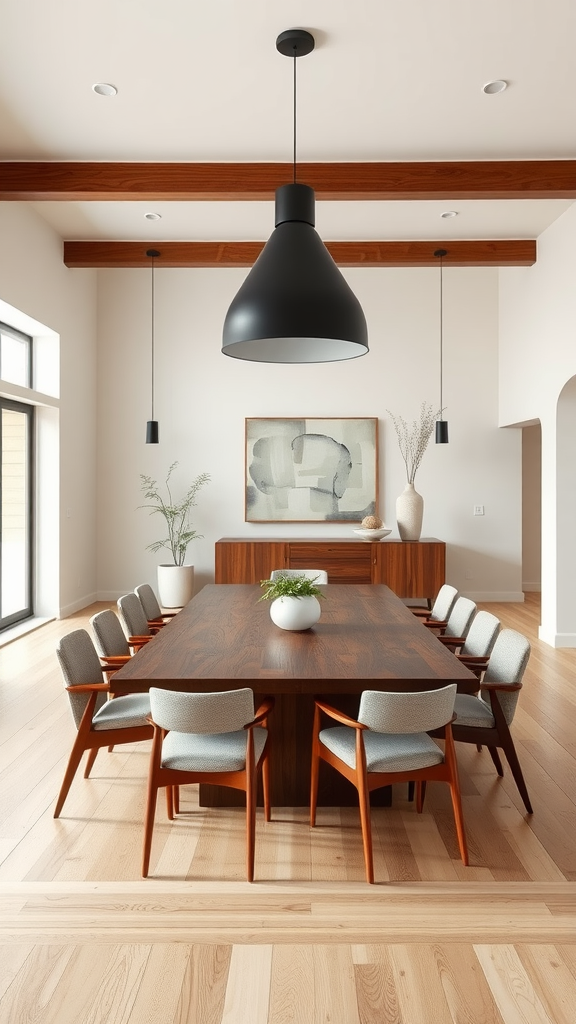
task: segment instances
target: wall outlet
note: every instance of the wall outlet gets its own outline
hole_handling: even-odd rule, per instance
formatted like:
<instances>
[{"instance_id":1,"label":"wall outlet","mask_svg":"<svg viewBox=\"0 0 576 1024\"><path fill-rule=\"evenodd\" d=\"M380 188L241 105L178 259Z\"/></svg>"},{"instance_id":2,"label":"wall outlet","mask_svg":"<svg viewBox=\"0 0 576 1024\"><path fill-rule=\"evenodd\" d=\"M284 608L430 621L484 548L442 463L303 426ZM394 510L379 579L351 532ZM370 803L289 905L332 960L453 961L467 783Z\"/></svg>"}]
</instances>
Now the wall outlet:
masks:
<instances>
[{"instance_id":1,"label":"wall outlet","mask_svg":"<svg viewBox=\"0 0 576 1024\"><path fill-rule=\"evenodd\" d=\"M484 507L483 505L475 505L474 508L473 515L476 516L482 516L485 514Z\"/></svg>"}]
</instances>

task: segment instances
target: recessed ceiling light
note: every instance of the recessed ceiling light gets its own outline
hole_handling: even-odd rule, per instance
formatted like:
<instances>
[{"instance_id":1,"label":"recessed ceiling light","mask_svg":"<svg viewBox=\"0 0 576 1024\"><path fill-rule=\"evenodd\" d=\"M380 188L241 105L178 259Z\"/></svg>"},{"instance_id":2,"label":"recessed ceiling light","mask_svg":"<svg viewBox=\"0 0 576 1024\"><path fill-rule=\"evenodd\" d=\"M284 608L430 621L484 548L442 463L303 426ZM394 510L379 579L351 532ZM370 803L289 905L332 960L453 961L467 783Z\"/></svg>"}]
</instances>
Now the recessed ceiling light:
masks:
<instances>
[{"instance_id":1,"label":"recessed ceiling light","mask_svg":"<svg viewBox=\"0 0 576 1024\"><path fill-rule=\"evenodd\" d=\"M458 211L450 210L452 211L446 211L441 214L441 217L445 219L453 218L459 216Z\"/></svg>"},{"instance_id":2,"label":"recessed ceiling light","mask_svg":"<svg viewBox=\"0 0 576 1024\"><path fill-rule=\"evenodd\" d=\"M487 83L482 87L483 92L488 95L497 94L503 92L507 88L508 82L504 80L495 80Z\"/></svg>"},{"instance_id":3,"label":"recessed ceiling light","mask_svg":"<svg viewBox=\"0 0 576 1024\"><path fill-rule=\"evenodd\" d=\"M149 212L144 215L145 219L149 220L150 221L156 221L162 219L162 215L158 213L154 212Z\"/></svg>"},{"instance_id":4,"label":"recessed ceiling light","mask_svg":"<svg viewBox=\"0 0 576 1024\"><path fill-rule=\"evenodd\" d=\"M97 83L92 86L93 91L97 94L103 96L115 96L119 90L114 85L107 83Z\"/></svg>"}]
</instances>

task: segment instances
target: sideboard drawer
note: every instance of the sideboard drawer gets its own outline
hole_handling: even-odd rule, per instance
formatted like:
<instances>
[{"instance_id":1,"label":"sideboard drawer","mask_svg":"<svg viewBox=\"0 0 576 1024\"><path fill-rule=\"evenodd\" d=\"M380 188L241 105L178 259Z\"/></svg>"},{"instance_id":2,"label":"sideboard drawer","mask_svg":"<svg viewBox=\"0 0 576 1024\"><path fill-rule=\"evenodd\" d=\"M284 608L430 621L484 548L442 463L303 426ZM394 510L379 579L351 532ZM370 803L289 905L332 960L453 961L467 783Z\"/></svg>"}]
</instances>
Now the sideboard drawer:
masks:
<instances>
[{"instance_id":1,"label":"sideboard drawer","mask_svg":"<svg viewBox=\"0 0 576 1024\"><path fill-rule=\"evenodd\" d=\"M340 543L336 544L307 542L302 544L289 542L288 563L290 568L300 569L309 568L327 570L330 583L348 583L363 584L372 582L372 548L370 544L361 547L356 543Z\"/></svg>"}]
</instances>

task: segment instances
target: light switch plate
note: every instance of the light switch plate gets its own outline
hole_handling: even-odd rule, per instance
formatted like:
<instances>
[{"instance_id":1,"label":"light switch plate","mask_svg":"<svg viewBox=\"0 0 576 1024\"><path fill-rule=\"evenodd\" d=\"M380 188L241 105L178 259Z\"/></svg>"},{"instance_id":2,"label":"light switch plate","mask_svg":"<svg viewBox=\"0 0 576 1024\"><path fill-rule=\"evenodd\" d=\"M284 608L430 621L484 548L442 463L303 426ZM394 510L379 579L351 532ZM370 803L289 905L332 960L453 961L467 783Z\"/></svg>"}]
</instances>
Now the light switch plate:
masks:
<instances>
[{"instance_id":1,"label":"light switch plate","mask_svg":"<svg viewBox=\"0 0 576 1024\"><path fill-rule=\"evenodd\" d=\"M474 508L474 513L473 511L474 516L482 516L485 514L483 505L475 505Z\"/></svg>"}]
</instances>

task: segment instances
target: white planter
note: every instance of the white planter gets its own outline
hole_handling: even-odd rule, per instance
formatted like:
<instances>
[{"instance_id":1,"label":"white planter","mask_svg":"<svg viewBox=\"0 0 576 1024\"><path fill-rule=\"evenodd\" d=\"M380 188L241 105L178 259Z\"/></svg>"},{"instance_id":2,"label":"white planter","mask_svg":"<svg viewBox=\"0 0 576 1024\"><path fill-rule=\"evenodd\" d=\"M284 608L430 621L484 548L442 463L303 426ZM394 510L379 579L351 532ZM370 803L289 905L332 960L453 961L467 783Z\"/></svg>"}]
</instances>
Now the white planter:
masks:
<instances>
[{"instance_id":1,"label":"white planter","mask_svg":"<svg viewBox=\"0 0 576 1024\"><path fill-rule=\"evenodd\" d=\"M408 483L396 501L396 517L400 538L404 541L415 541L419 540L422 528L423 512L423 498L415 489L413 484Z\"/></svg>"},{"instance_id":2,"label":"white planter","mask_svg":"<svg viewBox=\"0 0 576 1024\"><path fill-rule=\"evenodd\" d=\"M160 605L166 608L182 608L192 599L194 592L194 565L177 566L173 564L162 564L157 567L157 574Z\"/></svg>"},{"instance_id":3,"label":"white planter","mask_svg":"<svg viewBox=\"0 0 576 1024\"><path fill-rule=\"evenodd\" d=\"M289 596L283 596L274 600L270 607L270 616L273 622L282 629L296 631L306 630L316 623L320 619L321 609L318 599L314 596L295 597Z\"/></svg>"}]
</instances>

